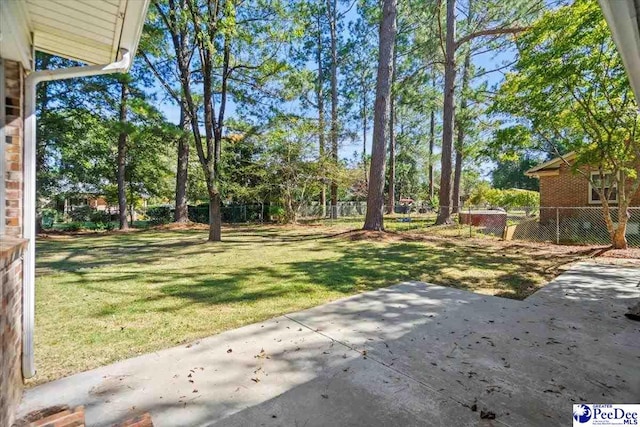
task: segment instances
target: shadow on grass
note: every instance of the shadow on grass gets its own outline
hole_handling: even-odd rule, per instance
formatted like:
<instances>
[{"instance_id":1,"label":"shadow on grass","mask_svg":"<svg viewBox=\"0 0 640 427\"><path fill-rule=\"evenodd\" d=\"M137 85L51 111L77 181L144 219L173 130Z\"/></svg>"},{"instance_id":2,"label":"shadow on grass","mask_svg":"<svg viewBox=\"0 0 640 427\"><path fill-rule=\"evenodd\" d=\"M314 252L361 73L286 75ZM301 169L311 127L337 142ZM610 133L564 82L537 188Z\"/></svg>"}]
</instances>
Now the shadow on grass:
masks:
<instances>
[{"instance_id":1,"label":"shadow on grass","mask_svg":"<svg viewBox=\"0 0 640 427\"><path fill-rule=\"evenodd\" d=\"M46 259L37 264L42 274L52 271L71 272L75 275L64 284L77 286L95 293L119 296L117 306L112 300L96 308L94 314L99 317L110 316L122 311L131 313L170 312L186 309L193 304L211 306L238 304L252 304L273 300L275 304L282 304L282 312L286 312L294 299L321 291L348 295L392 285L407 280L415 280L522 300L556 275L558 267L581 258L581 253L557 254L550 258L543 250L533 254L530 248L515 245L498 247L444 239L429 242L399 241L381 243L365 241L354 242L334 235L299 233L278 235L279 227L270 227L263 230L254 228L232 229L223 244L207 245L202 232L185 231L166 233L152 231L59 242L45 242L38 250ZM192 266L188 269L172 268L170 263L181 257L196 257L204 252L217 253L233 249L248 250L257 246L266 250L256 252L256 256L269 258L269 245L277 245L288 251L304 251L310 254L302 260L291 260L272 265L227 266L224 271L216 271L216 264ZM136 286L114 287L114 282L153 283L153 290L146 296L144 289ZM155 263L164 267L156 271L138 271L134 266ZM297 247L297 242L312 240L303 250ZM331 257L312 255L316 253L330 253ZM113 264L114 269L99 269Z\"/></svg>"},{"instance_id":2,"label":"shadow on grass","mask_svg":"<svg viewBox=\"0 0 640 427\"><path fill-rule=\"evenodd\" d=\"M298 230L292 230L279 226L247 226L243 227L233 227L226 231L221 243L211 243L206 240L207 232L200 230L172 230L168 232L156 230L147 230L139 232L67 236L60 238L39 239L37 250L38 259L37 263L38 273L45 273L55 271L72 272L84 269L92 269L114 265L125 267L132 264L150 264L167 262L168 258L197 256L205 252L211 254L244 247L252 247L256 245L269 246L331 238L339 236L345 232L328 234L320 232L312 233L302 233Z\"/></svg>"},{"instance_id":3,"label":"shadow on grass","mask_svg":"<svg viewBox=\"0 0 640 427\"><path fill-rule=\"evenodd\" d=\"M408 280L420 280L431 283L474 291L483 291L507 298L522 299L533 293L547 281L555 277L559 266L579 259L579 255L571 254L556 257L555 264L543 262L527 253L498 253L489 249L462 247L454 243L442 242L437 246L412 243L396 243L383 246L366 243L355 247L343 241L334 239L318 241L318 251L329 249L340 252L338 258L289 262L276 268L264 266L239 269L229 277L203 279L197 275L188 275L189 283L179 284L171 283L161 287L160 294L151 299L158 300L167 296L183 300L183 304L176 305L173 309L179 309L190 304L216 305L221 304L248 303L277 298L290 299L301 293L312 292L319 287L346 295L380 288ZM247 284L252 276L258 276L263 285L258 289L251 289ZM185 274L177 274L176 278L185 278ZM170 277L163 280L171 282Z\"/></svg>"}]
</instances>

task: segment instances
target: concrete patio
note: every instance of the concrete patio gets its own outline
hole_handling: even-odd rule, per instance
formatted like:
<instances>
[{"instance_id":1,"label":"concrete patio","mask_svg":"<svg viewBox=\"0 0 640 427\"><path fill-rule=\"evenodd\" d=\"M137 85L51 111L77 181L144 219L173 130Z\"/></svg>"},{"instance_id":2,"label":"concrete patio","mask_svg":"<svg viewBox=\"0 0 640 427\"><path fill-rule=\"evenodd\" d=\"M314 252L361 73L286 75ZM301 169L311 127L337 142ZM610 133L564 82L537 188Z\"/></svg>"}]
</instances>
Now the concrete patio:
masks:
<instances>
[{"instance_id":1,"label":"concrete patio","mask_svg":"<svg viewBox=\"0 0 640 427\"><path fill-rule=\"evenodd\" d=\"M531 426L571 425L572 403L640 403L640 323L624 318L625 308L640 297L640 268L581 262L523 302L486 296L455 289L414 282L370 292L203 339L194 343L153 353L35 387L25 392L20 415L55 404L84 405L89 426L105 426L148 410L157 426L219 425L224 426L359 426L386 425L419 426L484 425ZM495 414L495 419L483 419L481 415Z\"/></svg>"}]
</instances>

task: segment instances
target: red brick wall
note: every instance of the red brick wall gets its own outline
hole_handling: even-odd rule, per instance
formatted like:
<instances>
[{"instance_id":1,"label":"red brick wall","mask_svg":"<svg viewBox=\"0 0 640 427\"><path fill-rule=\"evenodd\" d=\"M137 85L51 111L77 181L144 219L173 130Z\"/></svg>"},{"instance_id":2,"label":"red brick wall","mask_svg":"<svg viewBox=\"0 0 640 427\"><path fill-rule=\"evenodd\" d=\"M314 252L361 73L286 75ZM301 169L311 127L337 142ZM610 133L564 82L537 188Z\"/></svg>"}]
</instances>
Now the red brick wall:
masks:
<instances>
[{"instance_id":1,"label":"red brick wall","mask_svg":"<svg viewBox=\"0 0 640 427\"><path fill-rule=\"evenodd\" d=\"M0 401L0 426L10 426L13 420L15 410L21 399L23 382L21 366L22 346L22 256L24 248L24 242L16 238L22 235L23 184L23 123L24 81L25 72L20 63L4 60L5 84L5 129L6 141L0 141L5 147L5 176L0 177L4 181L6 206L0 206L0 209L5 209L5 234L0 236Z\"/></svg>"},{"instance_id":2,"label":"red brick wall","mask_svg":"<svg viewBox=\"0 0 640 427\"><path fill-rule=\"evenodd\" d=\"M15 410L21 399L23 382L21 366L22 346L22 251L12 251L11 255L0 254L0 297L1 301L0 336L0 426L8 426L12 424Z\"/></svg>"},{"instance_id":3,"label":"red brick wall","mask_svg":"<svg viewBox=\"0 0 640 427\"><path fill-rule=\"evenodd\" d=\"M6 119L5 132L7 139L5 146L5 169L6 209L5 213L6 223L5 234L13 236L21 236L22 232L23 163L23 115L24 71L20 63L5 60L5 73Z\"/></svg>"},{"instance_id":4,"label":"red brick wall","mask_svg":"<svg viewBox=\"0 0 640 427\"><path fill-rule=\"evenodd\" d=\"M561 165L560 174L555 176L543 176L539 178L540 184L540 207L596 207L601 205L597 204L589 203L589 184L586 178L578 172L574 173L565 165ZM640 191L633 196L631 206L640 206Z\"/></svg>"}]
</instances>

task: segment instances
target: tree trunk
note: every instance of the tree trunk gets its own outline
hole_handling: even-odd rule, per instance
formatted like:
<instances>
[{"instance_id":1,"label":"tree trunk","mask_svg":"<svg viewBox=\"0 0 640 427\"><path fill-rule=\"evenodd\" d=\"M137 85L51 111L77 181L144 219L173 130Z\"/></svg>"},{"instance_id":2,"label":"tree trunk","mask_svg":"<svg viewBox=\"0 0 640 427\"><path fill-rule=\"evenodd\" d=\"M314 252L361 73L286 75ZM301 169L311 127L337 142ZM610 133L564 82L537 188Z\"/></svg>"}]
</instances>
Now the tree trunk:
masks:
<instances>
[{"instance_id":1,"label":"tree trunk","mask_svg":"<svg viewBox=\"0 0 640 427\"><path fill-rule=\"evenodd\" d=\"M460 192L462 168L464 157L464 150L465 128L467 124L462 120L454 120L457 124L457 139L455 149L456 157L453 190L453 213L459 213L461 205ZM471 50L469 47L466 52L463 65L462 80L460 95L460 104L459 115L463 115L467 109L467 94L469 86L470 74ZM469 9L467 19L467 23L470 27L472 23L472 1L469 0L468 7Z\"/></svg>"},{"instance_id":2,"label":"tree trunk","mask_svg":"<svg viewBox=\"0 0 640 427\"><path fill-rule=\"evenodd\" d=\"M294 201L293 198L288 190L285 194L285 223L289 224L293 224L297 223L297 216L296 209L294 205Z\"/></svg>"},{"instance_id":3,"label":"tree trunk","mask_svg":"<svg viewBox=\"0 0 640 427\"><path fill-rule=\"evenodd\" d=\"M383 213L384 203L384 186L386 151L386 132L389 116L391 88L393 73L393 57L397 26L396 22L397 0L383 0L383 14L379 30L379 60L377 73L376 94L374 113L374 123L372 149L372 156L370 170L369 188L367 200L367 210L363 229L384 231L384 217Z\"/></svg>"},{"instance_id":4,"label":"tree trunk","mask_svg":"<svg viewBox=\"0 0 640 427\"><path fill-rule=\"evenodd\" d=\"M439 197L439 212L436 221L436 225L449 224L452 222L451 217L452 193L452 155L455 103L454 94L456 70L455 57L455 0L447 0L446 29L446 54L444 70L445 74L443 114L443 132L441 156L441 175Z\"/></svg>"},{"instance_id":5,"label":"tree trunk","mask_svg":"<svg viewBox=\"0 0 640 427\"><path fill-rule=\"evenodd\" d=\"M429 162L428 170L429 182L429 201L432 202L434 198L434 179L433 174L434 170L433 165L433 156L435 140L435 113L432 108L430 115L430 127L429 148L429 152L428 156Z\"/></svg>"},{"instance_id":6,"label":"tree trunk","mask_svg":"<svg viewBox=\"0 0 640 427\"><path fill-rule=\"evenodd\" d=\"M460 195L460 186L462 170L463 156L462 150L458 146L455 149L455 160L454 173L452 197L453 204L452 209L452 213L459 213L461 204ZM458 128L458 138L460 138L460 134L462 131Z\"/></svg>"},{"instance_id":7,"label":"tree trunk","mask_svg":"<svg viewBox=\"0 0 640 427\"><path fill-rule=\"evenodd\" d=\"M222 134L222 129L217 127L214 132L213 156L212 163L208 167L209 174L207 178L209 183L210 183L208 187L210 202L210 206L209 210L210 214L209 223L209 241L216 242L221 241L221 224L222 220L221 215L221 197L219 187L219 173L218 166L221 152Z\"/></svg>"},{"instance_id":8,"label":"tree trunk","mask_svg":"<svg viewBox=\"0 0 640 427\"><path fill-rule=\"evenodd\" d=\"M429 164L428 168L429 182L429 202L433 204L434 196L434 179L433 174L434 170L433 165L433 159L435 140L435 113L433 105L430 112L429 145L429 152L428 156ZM435 73L432 73L432 87L435 91L436 84L435 79Z\"/></svg>"},{"instance_id":9,"label":"tree trunk","mask_svg":"<svg viewBox=\"0 0 640 427\"><path fill-rule=\"evenodd\" d=\"M626 231L626 223L624 227L621 223L616 229L612 236L612 247L616 249L627 249L628 245L627 246Z\"/></svg>"},{"instance_id":10,"label":"tree trunk","mask_svg":"<svg viewBox=\"0 0 640 427\"><path fill-rule=\"evenodd\" d=\"M390 110L389 114L390 118L389 123L389 164L388 187L388 196L386 210L387 214L391 214L394 212L395 200L395 152L396 146L395 142L394 119L394 105L393 94L390 101Z\"/></svg>"},{"instance_id":11,"label":"tree trunk","mask_svg":"<svg viewBox=\"0 0 640 427\"><path fill-rule=\"evenodd\" d=\"M338 165L338 83L337 79L338 69L337 36L337 0L329 0L330 24L331 56L331 153L334 164ZM330 185L331 207L331 219L337 218L337 211L338 187L334 177Z\"/></svg>"},{"instance_id":12,"label":"tree trunk","mask_svg":"<svg viewBox=\"0 0 640 427\"><path fill-rule=\"evenodd\" d=\"M316 92L318 112L319 161L324 165L325 149L325 127L324 94L323 90L324 86L324 76L322 58L322 49L323 45L322 40L322 30L320 13L318 14L317 21L318 28L317 39L317 53L316 58L318 70L317 79ZM321 209L322 218L326 218L326 189L324 168L321 172L322 180L323 180L320 195L319 202Z\"/></svg>"},{"instance_id":13,"label":"tree trunk","mask_svg":"<svg viewBox=\"0 0 640 427\"><path fill-rule=\"evenodd\" d=\"M127 119L127 109L128 87L127 82L121 82L120 104L119 115L120 130L118 142L117 163L117 186L118 194L119 216L119 230L127 230L129 226L127 218L127 209L126 186L125 176L126 172L126 164L127 142L128 136L126 131Z\"/></svg>"},{"instance_id":14,"label":"tree trunk","mask_svg":"<svg viewBox=\"0 0 640 427\"><path fill-rule=\"evenodd\" d=\"M212 242L216 242L221 241L221 208L220 204L221 200L219 192L217 190L213 190L213 192L209 190L209 233L208 240Z\"/></svg>"},{"instance_id":15,"label":"tree trunk","mask_svg":"<svg viewBox=\"0 0 640 427\"><path fill-rule=\"evenodd\" d=\"M395 82L395 72L392 78L392 84L390 100L389 123L389 167L388 190L387 214L391 214L394 212L395 202L395 174L396 164L395 153L396 149L395 126L395 92L393 86ZM393 65L393 69L395 70L397 66L397 50L394 46Z\"/></svg>"},{"instance_id":16,"label":"tree trunk","mask_svg":"<svg viewBox=\"0 0 640 427\"><path fill-rule=\"evenodd\" d=\"M627 214L628 210L628 204L621 200L621 202L618 208L618 223L616 227L611 234L612 247L615 249L627 249L628 245L626 237L626 229L629 218ZM613 224L611 224L611 228L613 229ZM621 190L624 191L623 187Z\"/></svg>"},{"instance_id":17,"label":"tree trunk","mask_svg":"<svg viewBox=\"0 0 640 427\"><path fill-rule=\"evenodd\" d=\"M367 164L366 155L367 133L368 129L367 110L367 106L366 85L363 76L362 87L362 114L363 126L362 130L363 134L363 141L362 158L364 177L365 187L368 191L368 179Z\"/></svg>"},{"instance_id":18,"label":"tree trunk","mask_svg":"<svg viewBox=\"0 0 640 427\"><path fill-rule=\"evenodd\" d=\"M188 176L189 142L189 137L190 125L187 120L183 105L181 106L180 113L180 128L182 132L178 142L178 152L176 180L175 208L174 217L175 222L182 223L188 222L187 186Z\"/></svg>"}]
</instances>

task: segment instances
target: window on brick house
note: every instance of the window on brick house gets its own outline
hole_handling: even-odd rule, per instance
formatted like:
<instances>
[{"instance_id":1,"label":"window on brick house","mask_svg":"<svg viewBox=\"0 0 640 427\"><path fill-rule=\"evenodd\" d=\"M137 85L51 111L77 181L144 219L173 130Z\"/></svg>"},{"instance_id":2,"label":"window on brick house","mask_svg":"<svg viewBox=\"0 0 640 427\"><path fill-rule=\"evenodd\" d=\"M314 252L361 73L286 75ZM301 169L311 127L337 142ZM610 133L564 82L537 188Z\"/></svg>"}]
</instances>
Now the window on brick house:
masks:
<instances>
[{"instance_id":1,"label":"window on brick house","mask_svg":"<svg viewBox=\"0 0 640 427\"><path fill-rule=\"evenodd\" d=\"M598 204L602 202L600 195L597 190L597 188L601 188L606 196L608 201L612 203L617 203L618 199L618 193L616 184L613 181L613 175L610 173L605 173L601 179L599 172L591 172L591 181L589 184L589 203ZM597 187L593 187L592 181Z\"/></svg>"},{"instance_id":2,"label":"window on brick house","mask_svg":"<svg viewBox=\"0 0 640 427\"><path fill-rule=\"evenodd\" d=\"M5 130L6 114L5 77L4 62L0 57L0 235L4 234L6 223L5 215L6 213L6 203L5 180L5 153L6 139Z\"/></svg>"}]
</instances>

